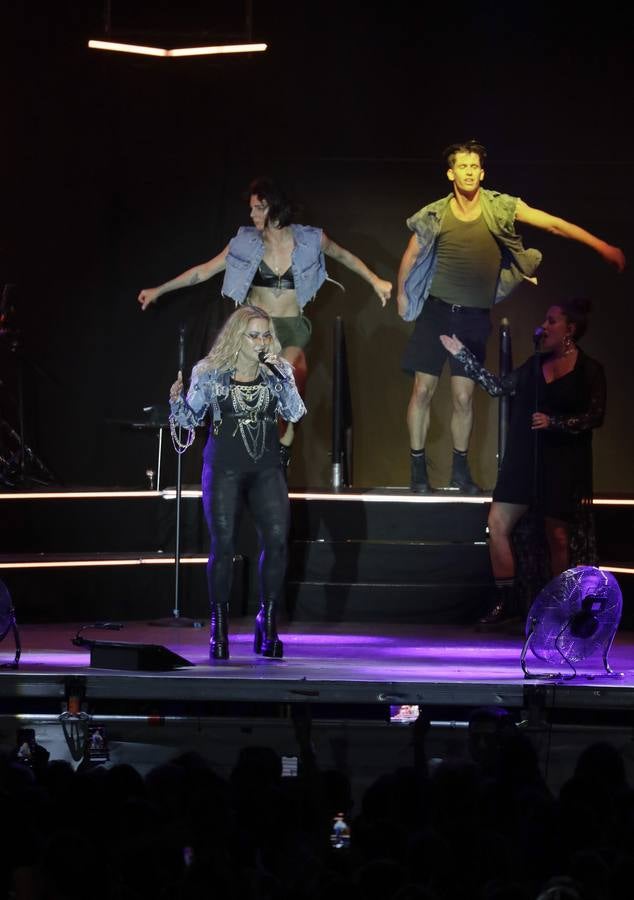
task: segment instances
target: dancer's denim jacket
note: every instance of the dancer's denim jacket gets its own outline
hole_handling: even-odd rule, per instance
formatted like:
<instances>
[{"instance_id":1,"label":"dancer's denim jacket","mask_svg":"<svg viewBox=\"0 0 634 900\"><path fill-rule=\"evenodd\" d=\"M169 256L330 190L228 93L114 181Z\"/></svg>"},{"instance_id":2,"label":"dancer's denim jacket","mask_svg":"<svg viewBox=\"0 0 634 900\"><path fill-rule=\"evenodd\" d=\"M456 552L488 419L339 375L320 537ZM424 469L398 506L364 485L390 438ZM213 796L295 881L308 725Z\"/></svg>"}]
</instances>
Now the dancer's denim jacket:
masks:
<instances>
[{"instance_id":1,"label":"dancer's denim jacket","mask_svg":"<svg viewBox=\"0 0 634 900\"><path fill-rule=\"evenodd\" d=\"M230 298L238 305L245 302L258 267L265 253L265 246L261 233L254 227L240 227L235 237L229 242L222 292L223 296ZM315 227L292 224L290 227L293 235L294 245L291 264L298 303L301 310L311 300L328 277L325 266L324 254L321 249L322 230Z\"/></svg>"},{"instance_id":2,"label":"dancer's denim jacket","mask_svg":"<svg viewBox=\"0 0 634 900\"><path fill-rule=\"evenodd\" d=\"M212 427L217 430L222 420L219 401L228 396L232 371L208 370L201 372L199 363L193 371L191 384L185 399L182 395L175 400L170 400L170 418L175 424L192 429L202 424L209 408L212 414ZM306 413L306 408L296 388L291 365L284 359L278 358L275 365L284 375L282 381L267 369L262 369L262 377L272 393L278 398L277 412L285 421L296 422Z\"/></svg>"},{"instance_id":3,"label":"dancer's denim jacket","mask_svg":"<svg viewBox=\"0 0 634 900\"><path fill-rule=\"evenodd\" d=\"M481 188L480 199L484 221L502 249L502 260L496 291L495 302L503 300L523 279L536 283L535 273L541 261L542 255L538 250L523 247L522 240L515 230L515 216L518 198ZM420 250L404 284L404 288L408 303L403 319L412 322L419 316L429 292L436 267L436 241L441 229L442 218L453 194L424 207L407 220L407 225L418 237Z\"/></svg>"}]
</instances>

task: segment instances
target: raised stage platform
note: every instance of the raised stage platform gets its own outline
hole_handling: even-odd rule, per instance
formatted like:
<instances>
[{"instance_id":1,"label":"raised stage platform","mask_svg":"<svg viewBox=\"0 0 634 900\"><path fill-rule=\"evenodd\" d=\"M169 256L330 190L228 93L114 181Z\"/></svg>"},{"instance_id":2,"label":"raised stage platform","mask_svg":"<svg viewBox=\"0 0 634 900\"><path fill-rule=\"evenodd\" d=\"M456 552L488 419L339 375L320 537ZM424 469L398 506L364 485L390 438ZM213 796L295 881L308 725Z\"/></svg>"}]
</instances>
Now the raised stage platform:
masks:
<instances>
[{"instance_id":1,"label":"raised stage platform","mask_svg":"<svg viewBox=\"0 0 634 900\"><path fill-rule=\"evenodd\" d=\"M602 566L615 573L624 595L624 614L609 660L621 677L611 678L602 670L600 658L579 665L576 679L526 679L519 661L523 640L520 634L477 634L471 627L491 589L485 521L490 497L465 498L441 492L420 498L403 489L291 493L292 524L287 596L280 629L286 647L283 661L255 657L251 648L258 546L247 518L242 526L234 572L230 661L209 664L205 570L207 543L200 510L200 493L194 486L183 494L178 618L199 619L203 627L178 627L174 620L174 492L78 491L13 492L0 495L0 575L14 599L22 645L20 669L0 672L0 718L4 729L25 721L56 729L71 696L80 696L84 714L92 721L115 722L118 729L141 728L143 747L150 746L149 731L175 722L188 729L169 739L170 748L192 744L209 723L229 723L233 743L260 734L254 723L267 719L281 728L280 750L290 742L289 708L309 703L315 719L331 723L329 741L341 726L366 728L364 742L383 741L390 705L420 705L449 741L453 729L465 726L470 710L481 705L501 706L552 738L553 729L629 732L634 704L634 622L631 599L634 580L631 545L634 498L598 497L595 510ZM71 644L79 627L99 620L120 621L121 631L83 631L85 638L134 646L121 669L91 658L90 649ZM133 652L149 645L160 649L159 671L148 671ZM10 662L13 654L10 634L0 645L0 662ZM394 749L394 737L385 740L387 760Z\"/></svg>"},{"instance_id":2,"label":"raised stage platform","mask_svg":"<svg viewBox=\"0 0 634 900\"><path fill-rule=\"evenodd\" d=\"M619 632L610 655L611 666L621 677L609 677L602 669L600 657L580 664L577 678L546 681L525 677L519 661L524 637L502 633L484 635L458 626L404 626L351 623L282 625L279 631L285 646L285 657L279 661L256 656L252 651L252 620L243 618L231 620L230 660L209 663L207 629L126 622L120 632L87 630L83 636L99 641L98 649L167 649L163 671L144 671L143 657L112 653L115 666L122 664L122 669L91 666L91 649L72 645L78 623L21 626L22 654L18 671L4 671L0 680L0 696L5 704L12 696L18 700L63 701L70 679L81 679L87 699L149 704L158 712L162 706L253 701L278 704L294 703L362 705L418 704L433 707L497 705L524 710L538 692L541 705L551 710L588 710L591 716L599 710L630 711L634 706L634 632ZM0 649L1 662L10 661L12 644L8 637ZM541 671L542 664L530 656L529 665Z\"/></svg>"}]
</instances>

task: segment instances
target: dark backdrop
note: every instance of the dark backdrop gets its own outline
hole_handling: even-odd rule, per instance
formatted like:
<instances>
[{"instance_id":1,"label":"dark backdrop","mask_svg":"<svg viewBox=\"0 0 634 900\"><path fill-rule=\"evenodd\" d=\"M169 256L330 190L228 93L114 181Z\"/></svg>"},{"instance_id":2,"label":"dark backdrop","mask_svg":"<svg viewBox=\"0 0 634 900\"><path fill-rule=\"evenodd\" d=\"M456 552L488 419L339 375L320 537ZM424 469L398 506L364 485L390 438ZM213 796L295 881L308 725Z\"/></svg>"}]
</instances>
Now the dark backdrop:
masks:
<instances>
[{"instance_id":1,"label":"dark backdrop","mask_svg":"<svg viewBox=\"0 0 634 900\"><path fill-rule=\"evenodd\" d=\"M220 279L161 299L159 307L142 315L134 299L141 287L154 285L217 253L248 215L243 191L252 175L267 172L279 177L303 205L303 222L319 226L393 282L408 236L403 219L447 190L441 148L457 138L476 137L490 148L486 184L582 225L631 254L632 144L629 91L632 79L631 14L605 4L591 17L580 16L578 4L534 4L519 10L498 3L421 7L398 1L373 12L368 4L254 1L254 38L269 42L269 52L246 58L162 60L103 54L86 48L88 37L103 37L102 3L84 0L79 5L10 3L4 14L6 27L4 140L1 284L11 284L22 337L27 441L64 483L86 485L141 485L154 456L153 436L123 429L116 421L136 417L144 405L164 401L176 371L178 327L187 324L189 364L202 355L231 306L220 297ZM398 364L410 328L397 317L394 303L384 312L362 280L331 263L329 274L346 285L345 295L328 284L309 310L314 326L307 397L308 416L300 428L290 484L326 486L329 476L331 329L335 315L343 315L348 345L354 418L354 479L357 486L405 484L409 475L404 414L411 383ZM524 286L493 312L496 326L503 314L511 320L516 362L531 352L531 333L550 303L575 292L591 296L597 305L585 348L607 365L609 416L596 438L596 486L599 491L634 490L631 466L631 273L619 277L591 250L525 227L525 242L544 251L539 287ZM239 37L244 25L240 3L112 2L112 28L122 36L166 46ZM473 442L473 472L485 485L495 482L497 405L481 394ZM442 484L449 474L448 410L444 383L435 405L429 447L433 480ZM2 415L14 422L18 356L2 339ZM198 479L199 449L188 454L186 478ZM489 361L495 368L497 348L492 340Z\"/></svg>"}]
</instances>

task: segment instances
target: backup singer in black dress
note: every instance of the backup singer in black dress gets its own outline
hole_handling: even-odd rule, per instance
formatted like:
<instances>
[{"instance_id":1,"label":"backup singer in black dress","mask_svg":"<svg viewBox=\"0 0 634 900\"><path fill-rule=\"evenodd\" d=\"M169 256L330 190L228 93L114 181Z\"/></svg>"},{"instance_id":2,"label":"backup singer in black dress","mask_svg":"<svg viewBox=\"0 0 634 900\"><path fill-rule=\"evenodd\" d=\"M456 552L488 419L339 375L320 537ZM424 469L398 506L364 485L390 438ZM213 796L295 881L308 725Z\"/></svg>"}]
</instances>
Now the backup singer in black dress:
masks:
<instances>
[{"instance_id":1,"label":"backup singer in black dress","mask_svg":"<svg viewBox=\"0 0 634 900\"><path fill-rule=\"evenodd\" d=\"M529 508L542 518L549 552L551 577L558 575L571 565L571 542L574 536L573 522L580 522L579 510L592 500L592 430L602 424L605 410L606 388L603 367L579 348L576 343L586 331L590 302L585 299L573 299L550 307L541 328L540 353L502 379L483 368L456 337L440 336L444 347L463 363L468 375L494 396L510 394L513 398L508 442L488 518L491 562L496 585L496 594L490 610L479 622L480 627L495 626L518 614L515 589L516 563L511 540L516 525ZM595 560L587 557L591 551L577 548L575 564L593 564Z\"/></svg>"},{"instance_id":2,"label":"backup singer in black dress","mask_svg":"<svg viewBox=\"0 0 634 900\"><path fill-rule=\"evenodd\" d=\"M211 659L227 659L229 655L227 619L237 521L244 502L248 505L256 525L262 546L260 561L260 609L256 618L254 650L266 657L283 657L283 646L276 629L276 609L282 594L286 570L289 505L286 482L280 463L277 416L296 423L306 410L297 390L291 365L278 355L280 348L270 315L258 307L244 305L229 317L208 355L193 368L191 385L185 400L181 372L170 393L171 423L189 428L188 438L180 444L174 426L171 433L181 451L193 443L196 428L211 411L209 438L204 451L202 481L204 510L211 538L210 553L207 570L211 612L210 655Z\"/></svg>"}]
</instances>

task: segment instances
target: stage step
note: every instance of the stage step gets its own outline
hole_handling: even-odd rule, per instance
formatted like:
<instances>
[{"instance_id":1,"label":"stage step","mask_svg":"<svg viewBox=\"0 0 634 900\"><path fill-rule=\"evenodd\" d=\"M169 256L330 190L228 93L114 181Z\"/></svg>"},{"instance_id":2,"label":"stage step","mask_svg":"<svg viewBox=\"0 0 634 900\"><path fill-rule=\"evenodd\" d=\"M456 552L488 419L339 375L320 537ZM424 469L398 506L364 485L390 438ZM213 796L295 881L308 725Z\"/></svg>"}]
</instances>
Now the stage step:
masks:
<instances>
[{"instance_id":1,"label":"stage step","mask_svg":"<svg viewBox=\"0 0 634 900\"><path fill-rule=\"evenodd\" d=\"M365 541L444 541L457 543L486 540L486 523L490 498L483 497L473 498L439 495L414 495L407 491L395 492L367 493L360 495L333 494L326 496L312 495L307 499L291 495L292 521L291 538L297 540Z\"/></svg>"},{"instance_id":2,"label":"stage step","mask_svg":"<svg viewBox=\"0 0 634 900\"><path fill-rule=\"evenodd\" d=\"M131 554L119 553L97 554L48 554L0 556L0 577L9 590L19 621L32 623L51 622L125 621L171 617L175 606L176 591L174 558L162 553ZM182 554L179 570L179 611L182 616L204 620L209 620L209 606L206 575L207 556ZM247 611L249 568L243 557L234 557L232 593L230 603L232 615L244 615Z\"/></svg>"},{"instance_id":3,"label":"stage step","mask_svg":"<svg viewBox=\"0 0 634 900\"><path fill-rule=\"evenodd\" d=\"M439 624L444 623L456 624L473 622L488 608L492 589L490 577L479 581L472 581L467 584L463 580L438 582L391 583L351 582L288 581L287 586L287 601L286 610L289 621L330 622L344 621Z\"/></svg>"},{"instance_id":4,"label":"stage step","mask_svg":"<svg viewBox=\"0 0 634 900\"><path fill-rule=\"evenodd\" d=\"M329 620L449 622L472 621L490 597L491 581L486 539L487 497L465 498L447 493L419 496L402 489L376 489L357 491L291 493L291 525L287 587L288 615L294 620ZM167 615L173 607L175 507L173 492L83 490L0 494L0 578L7 583L23 621L52 621L154 618ZM198 487L184 486L181 510L181 606L183 615L209 617L205 573L208 542ZM630 498L603 498L596 500L595 515L601 562L609 559L624 593L624 622L628 621L634 582L631 565L634 504ZM257 607L258 540L249 515L243 515L236 548L240 562L236 568L231 606L234 614L252 614Z\"/></svg>"},{"instance_id":5,"label":"stage step","mask_svg":"<svg viewBox=\"0 0 634 900\"><path fill-rule=\"evenodd\" d=\"M407 585L422 579L441 584L455 580L458 571L462 582L474 580L490 581L490 567L488 546L485 542L469 543L418 541L401 542L395 541L295 541L290 546L288 578L293 581L384 583Z\"/></svg>"}]
</instances>

